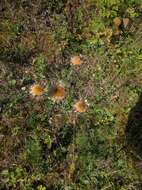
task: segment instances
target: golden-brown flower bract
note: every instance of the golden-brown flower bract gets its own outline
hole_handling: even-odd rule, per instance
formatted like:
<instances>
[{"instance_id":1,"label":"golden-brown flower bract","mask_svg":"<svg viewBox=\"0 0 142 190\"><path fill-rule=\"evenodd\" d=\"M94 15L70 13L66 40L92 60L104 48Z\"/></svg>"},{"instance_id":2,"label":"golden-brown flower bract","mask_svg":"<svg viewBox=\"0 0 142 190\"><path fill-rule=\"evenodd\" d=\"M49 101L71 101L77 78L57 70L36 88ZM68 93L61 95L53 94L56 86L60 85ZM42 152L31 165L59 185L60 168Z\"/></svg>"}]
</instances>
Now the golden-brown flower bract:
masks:
<instances>
[{"instance_id":1,"label":"golden-brown flower bract","mask_svg":"<svg viewBox=\"0 0 142 190\"><path fill-rule=\"evenodd\" d=\"M121 25L122 21L120 17L115 17L113 20L114 25L118 27Z\"/></svg>"},{"instance_id":2,"label":"golden-brown flower bract","mask_svg":"<svg viewBox=\"0 0 142 190\"><path fill-rule=\"evenodd\" d=\"M53 87L50 92L50 97L56 101L59 101L65 98L65 93L66 95L65 90L65 88L63 86L59 85L58 85L54 87Z\"/></svg>"},{"instance_id":3,"label":"golden-brown flower bract","mask_svg":"<svg viewBox=\"0 0 142 190\"><path fill-rule=\"evenodd\" d=\"M72 65L81 65L82 63L80 56L74 56L72 57L71 57L70 61Z\"/></svg>"},{"instance_id":4,"label":"golden-brown flower bract","mask_svg":"<svg viewBox=\"0 0 142 190\"><path fill-rule=\"evenodd\" d=\"M40 85L39 84L35 84L31 86L30 89L30 93L34 96L42 96L44 92L44 88Z\"/></svg>"},{"instance_id":5,"label":"golden-brown flower bract","mask_svg":"<svg viewBox=\"0 0 142 190\"><path fill-rule=\"evenodd\" d=\"M77 101L74 105L75 112L76 111L80 113L86 112L87 108L87 105L85 101L81 100Z\"/></svg>"}]
</instances>

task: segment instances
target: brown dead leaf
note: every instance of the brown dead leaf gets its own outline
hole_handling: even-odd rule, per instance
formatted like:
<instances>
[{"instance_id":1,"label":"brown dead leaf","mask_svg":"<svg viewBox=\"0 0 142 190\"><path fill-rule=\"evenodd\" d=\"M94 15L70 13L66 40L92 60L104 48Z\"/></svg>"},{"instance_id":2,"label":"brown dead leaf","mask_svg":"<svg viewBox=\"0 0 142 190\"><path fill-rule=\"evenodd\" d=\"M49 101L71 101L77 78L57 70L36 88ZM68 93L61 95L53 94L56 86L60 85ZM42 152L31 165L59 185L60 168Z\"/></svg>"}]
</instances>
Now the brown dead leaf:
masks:
<instances>
[{"instance_id":1,"label":"brown dead leaf","mask_svg":"<svg viewBox=\"0 0 142 190\"><path fill-rule=\"evenodd\" d=\"M129 23L129 18L123 18L123 25L125 29L128 25Z\"/></svg>"}]
</instances>

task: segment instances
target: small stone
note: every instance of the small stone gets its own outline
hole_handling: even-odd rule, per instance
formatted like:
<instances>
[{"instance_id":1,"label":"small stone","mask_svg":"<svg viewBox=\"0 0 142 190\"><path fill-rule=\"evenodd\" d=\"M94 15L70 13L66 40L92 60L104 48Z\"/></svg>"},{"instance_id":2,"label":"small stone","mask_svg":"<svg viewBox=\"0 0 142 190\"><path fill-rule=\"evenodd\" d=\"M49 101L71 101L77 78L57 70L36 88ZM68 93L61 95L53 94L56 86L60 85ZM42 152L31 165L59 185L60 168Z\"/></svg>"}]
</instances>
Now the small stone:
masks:
<instances>
[{"instance_id":1,"label":"small stone","mask_svg":"<svg viewBox=\"0 0 142 190\"><path fill-rule=\"evenodd\" d=\"M26 87L24 87L20 88L24 91L26 90Z\"/></svg>"}]
</instances>

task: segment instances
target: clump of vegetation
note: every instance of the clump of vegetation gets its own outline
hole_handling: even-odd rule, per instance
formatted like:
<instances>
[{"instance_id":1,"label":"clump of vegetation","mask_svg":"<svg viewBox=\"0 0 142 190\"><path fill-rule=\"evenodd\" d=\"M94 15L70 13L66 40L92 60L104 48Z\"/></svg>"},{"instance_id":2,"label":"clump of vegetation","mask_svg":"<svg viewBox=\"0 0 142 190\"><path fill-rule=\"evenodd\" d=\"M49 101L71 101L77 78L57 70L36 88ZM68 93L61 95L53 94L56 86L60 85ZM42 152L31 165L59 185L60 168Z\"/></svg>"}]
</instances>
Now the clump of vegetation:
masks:
<instances>
[{"instance_id":1,"label":"clump of vegetation","mask_svg":"<svg viewBox=\"0 0 142 190\"><path fill-rule=\"evenodd\" d=\"M140 139L140 135L133 129L128 129L127 123L129 113L131 109L135 104L141 93L142 79L142 67L141 63L142 57L142 42L141 38L142 30L141 16L142 4L140 0L86 0L82 1L70 0L40 0L38 1L4 1L0 3L1 16L0 33L0 62L1 66L0 71L0 84L1 88L0 105L1 122L0 123L0 140L1 144L0 157L0 189L9 190L50 190L92 190L96 189L101 190L141 190L141 183L142 179L141 170L141 157L137 149L141 149L140 145L136 148L138 142L136 138ZM130 133L126 134L125 125ZM135 132L133 141L128 138L132 137Z\"/></svg>"}]
</instances>

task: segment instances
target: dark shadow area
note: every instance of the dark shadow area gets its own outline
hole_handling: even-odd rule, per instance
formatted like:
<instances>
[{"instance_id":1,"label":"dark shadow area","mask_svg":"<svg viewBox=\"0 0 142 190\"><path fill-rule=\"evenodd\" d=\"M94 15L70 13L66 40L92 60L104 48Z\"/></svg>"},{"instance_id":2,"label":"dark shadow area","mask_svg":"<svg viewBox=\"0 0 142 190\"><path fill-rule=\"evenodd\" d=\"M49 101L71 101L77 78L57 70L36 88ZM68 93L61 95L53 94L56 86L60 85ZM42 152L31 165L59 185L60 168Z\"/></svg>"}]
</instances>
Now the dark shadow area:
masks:
<instances>
[{"instance_id":1,"label":"dark shadow area","mask_svg":"<svg viewBox=\"0 0 142 190\"><path fill-rule=\"evenodd\" d=\"M139 98L137 103L136 104L131 110L129 114L128 121L126 127L126 141L128 149L129 150L132 152L133 152L133 156L134 156L136 160L134 161L138 161L138 162L141 166L139 166L142 171L142 168L142 137L142 93Z\"/></svg>"}]
</instances>

